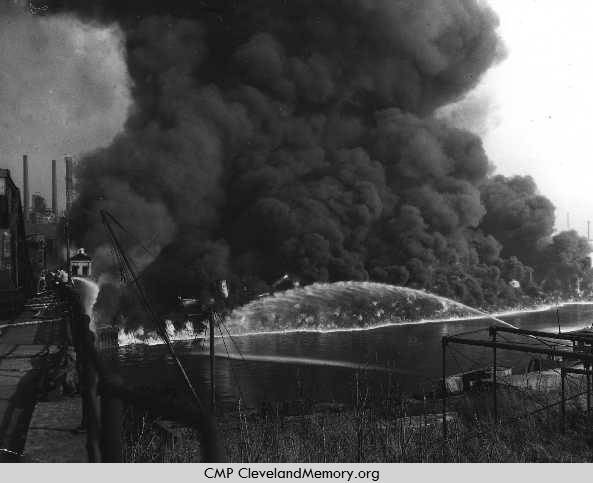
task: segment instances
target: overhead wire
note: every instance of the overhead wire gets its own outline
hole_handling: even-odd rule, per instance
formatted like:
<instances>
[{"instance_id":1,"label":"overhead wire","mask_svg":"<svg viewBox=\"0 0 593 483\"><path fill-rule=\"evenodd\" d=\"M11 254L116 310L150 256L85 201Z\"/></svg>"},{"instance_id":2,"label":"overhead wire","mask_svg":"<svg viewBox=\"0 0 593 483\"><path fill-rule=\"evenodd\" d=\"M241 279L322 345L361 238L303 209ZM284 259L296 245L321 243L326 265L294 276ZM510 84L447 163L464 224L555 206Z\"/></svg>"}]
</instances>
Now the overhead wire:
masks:
<instances>
[{"instance_id":1,"label":"overhead wire","mask_svg":"<svg viewBox=\"0 0 593 483\"><path fill-rule=\"evenodd\" d=\"M228 348L225 341L224 336L219 324L216 325L221 335L221 339L225 348L227 355L227 359L229 363L231 369L231 373L236 385L239 392L240 400L245 402L245 398L238 378L236 375L232 362Z\"/></svg>"},{"instance_id":2,"label":"overhead wire","mask_svg":"<svg viewBox=\"0 0 593 483\"><path fill-rule=\"evenodd\" d=\"M231 334L229 330L222 320L222 318L221 317L220 322L220 323L224 328L227 333L229 338L235 347L241 358L245 363L247 361L246 360L243 355L243 354L234 338Z\"/></svg>"},{"instance_id":3,"label":"overhead wire","mask_svg":"<svg viewBox=\"0 0 593 483\"><path fill-rule=\"evenodd\" d=\"M202 402L181 361L175 351L163 321L155 313L135 273L133 262L127 257L115 234L111 225L110 221L126 233L130 233L119 223L116 218L105 210L101 210L102 219L107 231L114 249L118 256L122 277L130 279L134 283L139 300L147 314L155 324L158 334L165 343L169 352L182 376L189 391L199 408L205 412L205 407Z\"/></svg>"}]
</instances>

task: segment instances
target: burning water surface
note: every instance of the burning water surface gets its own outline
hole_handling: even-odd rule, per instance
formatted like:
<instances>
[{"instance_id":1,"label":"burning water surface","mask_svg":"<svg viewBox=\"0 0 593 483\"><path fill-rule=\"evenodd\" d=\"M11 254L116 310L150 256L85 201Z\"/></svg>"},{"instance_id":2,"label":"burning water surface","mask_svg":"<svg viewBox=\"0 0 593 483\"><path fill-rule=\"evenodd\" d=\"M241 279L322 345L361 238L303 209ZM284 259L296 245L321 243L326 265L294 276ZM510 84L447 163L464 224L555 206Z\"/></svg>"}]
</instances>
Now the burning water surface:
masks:
<instances>
[{"instance_id":1,"label":"burning water surface","mask_svg":"<svg viewBox=\"0 0 593 483\"><path fill-rule=\"evenodd\" d=\"M142 327L128 333L121 327L118 332L118 345L121 347L134 344L157 345L164 344L163 339L154 331L147 331ZM171 320L165 320L167 334L172 341L185 341L197 339L203 335L195 330L191 322L187 322L183 328L179 329L176 328Z\"/></svg>"},{"instance_id":2,"label":"burning water surface","mask_svg":"<svg viewBox=\"0 0 593 483\"><path fill-rule=\"evenodd\" d=\"M505 325L512 325L489 314L447 298L411 288L371 282L338 282L334 283L318 283L258 298L243 306L235 309L227 316L224 323L233 336L274 333L305 332L325 332L369 330L390 326L488 318ZM161 338L154 332L139 328L132 332L120 329L118 337L119 345L141 344L154 345L163 343ZM172 340L192 340L202 336L189 322L181 329L176 329L171 321L166 321L167 332Z\"/></svg>"},{"instance_id":3,"label":"burning water surface","mask_svg":"<svg viewBox=\"0 0 593 483\"><path fill-rule=\"evenodd\" d=\"M370 282L338 282L330 284L316 284L260 297L241 307L235 309L225 318L224 325L234 337L242 337L241 341L231 341L220 343L220 336L216 335L218 347L215 351L215 357L246 362L327 367L399 374L424 380L429 369L419 370L401 363L386 363L378 360L350 360L352 355L325 349L315 343L306 350L295 352L287 347L279 349L278 338L295 342L294 335L300 333L306 339L314 334L345 333L359 331L369 332L376 329L439 323L470 321L466 326L470 331L473 323L482 328L494 323L515 327L498 317L547 311L551 306L491 315L447 298L414 289ZM133 332L119 331L118 343L120 347L137 344L158 345L163 343L158 334L140 329ZM195 331L190 322L180 329L176 329L171 321L165 321L170 340L183 341L202 339L204 334ZM211 352L201 344L190 346L191 355L195 357L207 357ZM273 336L269 345L261 342L261 337ZM368 340L368 334L361 334L361 340Z\"/></svg>"}]
</instances>

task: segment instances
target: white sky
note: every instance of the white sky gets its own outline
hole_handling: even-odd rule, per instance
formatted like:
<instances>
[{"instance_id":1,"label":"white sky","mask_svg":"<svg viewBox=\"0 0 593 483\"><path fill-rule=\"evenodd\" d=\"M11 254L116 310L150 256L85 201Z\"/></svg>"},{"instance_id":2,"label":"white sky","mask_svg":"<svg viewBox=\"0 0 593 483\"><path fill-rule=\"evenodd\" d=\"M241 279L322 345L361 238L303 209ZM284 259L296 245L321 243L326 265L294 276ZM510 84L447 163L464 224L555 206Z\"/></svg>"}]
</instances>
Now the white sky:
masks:
<instances>
[{"instance_id":1,"label":"white sky","mask_svg":"<svg viewBox=\"0 0 593 483\"><path fill-rule=\"evenodd\" d=\"M591 147L593 136L593 0L487 0L500 17L499 32L506 45L508 53L506 59L487 73L480 85L465 102L470 113L476 114L476 104L482 106L478 111L482 119L469 125L481 134L487 151L499 174L532 174L541 192L556 205L556 229L567 229L566 213L570 212L570 227L586 235L586 220L593 220L593 153Z\"/></svg>"}]
</instances>

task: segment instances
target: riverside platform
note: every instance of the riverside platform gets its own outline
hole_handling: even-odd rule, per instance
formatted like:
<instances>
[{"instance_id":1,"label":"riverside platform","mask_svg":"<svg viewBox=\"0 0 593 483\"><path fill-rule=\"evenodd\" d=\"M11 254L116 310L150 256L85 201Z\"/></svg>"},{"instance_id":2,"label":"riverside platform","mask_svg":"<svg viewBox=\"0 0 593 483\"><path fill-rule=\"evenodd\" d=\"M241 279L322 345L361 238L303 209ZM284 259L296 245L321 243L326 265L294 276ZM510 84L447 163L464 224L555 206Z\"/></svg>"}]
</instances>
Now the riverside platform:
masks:
<instances>
[{"instance_id":1,"label":"riverside platform","mask_svg":"<svg viewBox=\"0 0 593 483\"><path fill-rule=\"evenodd\" d=\"M35 430L30 427L31 419L39 402L63 390L63 386L67 386L70 346L69 328L64 314L66 309L55 293L49 292L27 299L23 311L12 321L0 321L0 462L36 461L35 455L26 455L25 447L31 442L31 435ZM64 432L64 427L55 429Z\"/></svg>"}]
</instances>

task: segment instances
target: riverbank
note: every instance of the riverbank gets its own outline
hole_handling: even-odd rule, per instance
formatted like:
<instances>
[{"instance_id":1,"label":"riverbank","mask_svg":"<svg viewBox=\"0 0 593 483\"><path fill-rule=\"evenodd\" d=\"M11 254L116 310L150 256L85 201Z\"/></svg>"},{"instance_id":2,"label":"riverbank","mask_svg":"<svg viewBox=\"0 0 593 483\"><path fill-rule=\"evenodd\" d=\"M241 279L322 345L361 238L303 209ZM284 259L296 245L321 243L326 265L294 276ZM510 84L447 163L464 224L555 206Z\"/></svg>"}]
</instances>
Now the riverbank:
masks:
<instances>
[{"instance_id":1,"label":"riverbank","mask_svg":"<svg viewBox=\"0 0 593 483\"><path fill-rule=\"evenodd\" d=\"M496 406L491 382L485 381L461 393L449 394L446 405L447 435L443 429L443 404L439 390L414 397L401 392L397 386L377 388L364 378L358 378L348 403L324 402L307 399L262 402L256 409L246 409L240 400L233 410L218 409L218 429L229 461L250 463L361 462L593 462L593 414L587 414L586 379L575 376L568 378L564 394L556 384L517 384L524 381L500 381L496 388ZM197 434L194 430L153 418L148 413L134 414L128 410L125 420L125 460L137 462L200 462L200 451ZM545 379L544 373L535 372L534 376ZM561 403L563 393L565 398L564 408Z\"/></svg>"},{"instance_id":2,"label":"riverbank","mask_svg":"<svg viewBox=\"0 0 593 483\"><path fill-rule=\"evenodd\" d=\"M443 437L439 413L432 413L407 417L388 416L371 408L350 408L335 412L329 411L298 415L274 414L260 415L238 412L219 418L219 428L229 461L247 463L333 463L356 462L366 463L497 462L503 463L530 462L593 462L593 419L576 408L569 409L564 432L559 425L558 413L541 414L517 420L496 423L485 413L480 417L451 413L447 438ZM161 421L151 421L146 415L139 424L126 430L125 459L130 462L200 462L200 451L197 435L193 430L173 426Z\"/></svg>"}]
</instances>

